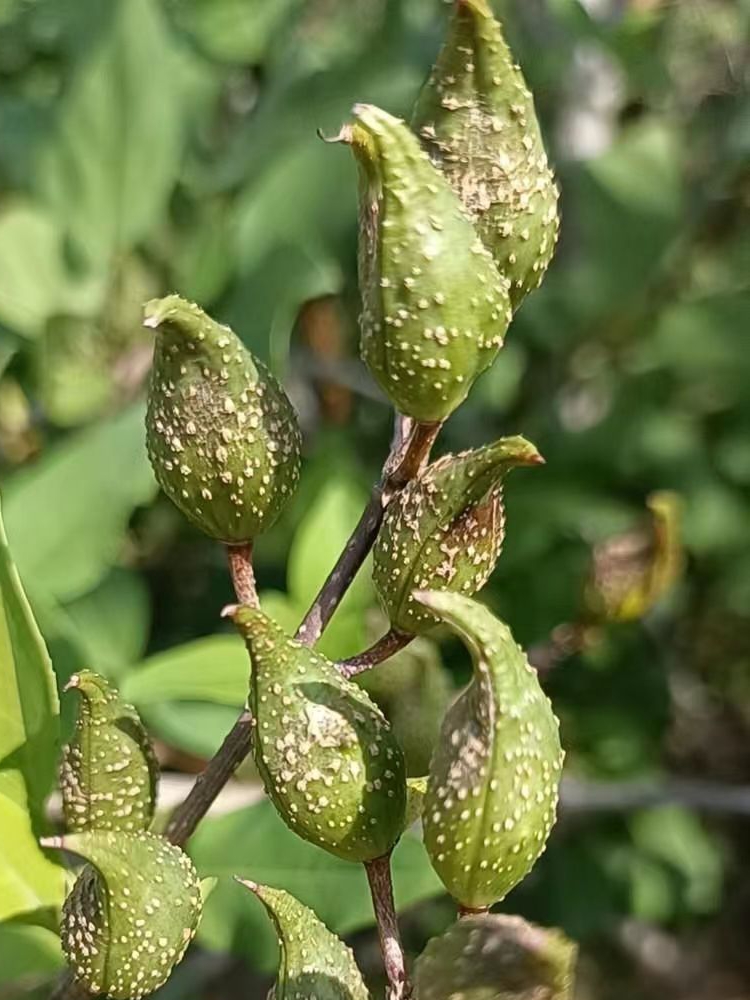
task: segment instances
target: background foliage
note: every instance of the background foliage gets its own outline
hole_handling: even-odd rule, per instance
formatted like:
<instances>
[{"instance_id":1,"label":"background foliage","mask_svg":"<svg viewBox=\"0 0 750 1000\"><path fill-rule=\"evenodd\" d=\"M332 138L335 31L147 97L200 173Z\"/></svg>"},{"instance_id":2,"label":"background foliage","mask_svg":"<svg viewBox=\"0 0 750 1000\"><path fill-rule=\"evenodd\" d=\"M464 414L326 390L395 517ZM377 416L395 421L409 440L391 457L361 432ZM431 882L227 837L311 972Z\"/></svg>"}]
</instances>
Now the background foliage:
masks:
<instances>
[{"instance_id":1,"label":"background foliage","mask_svg":"<svg viewBox=\"0 0 750 1000\"><path fill-rule=\"evenodd\" d=\"M356 180L347 152L318 142L314 131L335 132L356 100L406 114L440 41L446 10L432 0L0 0L0 477L8 539L61 683L78 667L91 666L117 681L148 722L170 781L196 770L219 743L245 695L244 652L219 622L218 610L232 596L220 549L197 534L157 491L144 451L142 393L152 342L139 320L143 300L175 289L225 320L284 378L302 418L307 461L296 500L256 553L265 607L283 623L295 626L352 526L388 444L389 412L356 358ZM750 997L748 823L750 816L750 309L750 4L743 0L507 0L496 5L534 91L562 188L563 239L546 281L519 312L500 358L445 428L442 446L456 449L522 430L540 447L548 465L510 478L506 551L484 596L529 645L575 614L591 543L638 520L647 492L666 486L684 494L688 573L670 603L645 623L610 628L594 651L559 666L550 683L568 751L568 805L545 858L507 907L564 928L583 943L580 997L733 1000ZM355 935L358 958L378 975L364 876L291 837L266 804L250 800L203 824L191 847L202 874L241 873L292 889L337 931ZM259 906L224 881L211 895L198 943L160 997L260 995L275 952ZM403 734L413 774L423 770L437 720L468 667L458 645L423 642L370 682ZM47 884L0 925L0 996L44 996L60 959L47 908L61 890ZM397 854L396 880L414 953L452 917L417 841L406 837ZM332 656L355 652L382 626L366 572L345 601L322 645ZM37 810L51 775L10 759L11 739L0 761L0 811L28 794ZM48 671L38 637L9 625L29 671ZM35 738L47 742L58 706L36 706ZM26 620L11 568L0 568L20 622ZM14 659L3 654L3 690L12 690ZM4 819L1 887L11 867Z\"/></svg>"}]
</instances>

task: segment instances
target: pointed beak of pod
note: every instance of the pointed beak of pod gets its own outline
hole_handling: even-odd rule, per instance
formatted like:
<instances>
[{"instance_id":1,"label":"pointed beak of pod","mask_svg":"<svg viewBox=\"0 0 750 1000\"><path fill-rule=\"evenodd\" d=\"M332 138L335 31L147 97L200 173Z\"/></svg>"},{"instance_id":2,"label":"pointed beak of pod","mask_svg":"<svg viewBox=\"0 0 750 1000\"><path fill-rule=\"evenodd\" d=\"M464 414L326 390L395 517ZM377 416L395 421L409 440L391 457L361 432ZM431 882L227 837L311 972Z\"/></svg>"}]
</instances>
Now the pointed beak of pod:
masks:
<instances>
[{"instance_id":1,"label":"pointed beak of pod","mask_svg":"<svg viewBox=\"0 0 750 1000\"><path fill-rule=\"evenodd\" d=\"M545 464L545 460L534 445L524 437L519 435L505 438L497 442L497 458L513 466L535 466Z\"/></svg>"},{"instance_id":2,"label":"pointed beak of pod","mask_svg":"<svg viewBox=\"0 0 750 1000\"><path fill-rule=\"evenodd\" d=\"M257 894L259 887L258 883L248 879L243 878L240 876L236 875L232 877L239 884L243 886L252 892Z\"/></svg>"},{"instance_id":3,"label":"pointed beak of pod","mask_svg":"<svg viewBox=\"0 0 750 1000\"><path fill-rule=\"evenodd\" d=\"M221 618L230 618L238 630L245 639L250 638L258 624L267 621L266 616L258 609L242 604L231 604L224 607L221 613Z\"/></svg>"}]
</instances>

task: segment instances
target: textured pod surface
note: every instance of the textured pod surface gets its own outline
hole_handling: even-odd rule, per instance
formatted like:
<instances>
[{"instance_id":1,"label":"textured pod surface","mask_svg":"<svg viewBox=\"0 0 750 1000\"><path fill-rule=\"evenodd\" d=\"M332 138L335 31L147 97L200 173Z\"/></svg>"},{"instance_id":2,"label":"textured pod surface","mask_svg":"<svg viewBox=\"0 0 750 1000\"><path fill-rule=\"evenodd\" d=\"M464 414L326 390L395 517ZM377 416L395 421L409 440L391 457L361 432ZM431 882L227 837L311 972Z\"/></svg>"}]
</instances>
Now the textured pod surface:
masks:
<instances>
[{"instance_id":1,"label":"textured pod surface","mask_svg":"<svg viewBox=\"0 0 750 1000\"><path fill-rule=\"evenodd\" d=\"M402 832L406 801L404 756L380 710L359 686L343 678L332 662L285 635L278 625L261 612L244 606L234 610L234 621L246 640L252 663L249 706L256 721L254 756L268 793L283 819L298 835L349 861L366 861L383 855L391 849Z\"/></svg>"},{"instance_id":2,"label":"textured pod surface","mask_svg":"<svg viewBox=\"0 0 750 1000\"><path fill-rule=\"evenodd\" d=\"M529 923L519 917L499 914L464 917L441 936L430 941L416 963L414 972L415 1000L572 1000L577 947L559 931L546 929Z\"/></svg>"},{"instance_id":3,"label":"textured pod surface","mask_svg":"<svg viewBox=\"0 0 750 1000\"><path fill-rule=\"evenodd\" d=\"M474 679L448 711L431 764L423 820L425 842L432 864L450 893L467 908L484 908L502 899L529 872L543 850L555 819L559 783L564 755L560 745L558 722L522 649L515 643L508 627L477 602L455 594L422 591L418 598L445 621L472 651Z\"/></svg>"},{"instance_id":4,"label":"textured pod surface","mask_svg":"<svg viewBox=\"0 0 750 1000\"><path fill-rule=\"evenodd\" d=\"M181 959L198 926L202 905L199 880L191 861L179 848L150 833L131 834L111 831L91 831L58 838L50 838L42 843L78 854L90 863L82 871L64 905L61 926L62 947L76 976L92 993L104 993L111 997L136 1000L153 992L167 980L173 968Z\"/></svg>"},{"instance_id":5,"label":"textured pod surface","mask_svg":"<svg viewBox=\"0 0 750 1000\"><path fill-rule=\"evenodd\" d=\"M277 980L273 993L276 1000L368 1000L368 993L351 950L317 918L313 912L285 891L241 880L262 901L275 925L279 938L280 959Z\"/></svg>"},{"instance_id":6,"label":"textured pod surface","mask_svg":"<svg viewBox=\"0 0 750 1000\"><path fill-rule=\"evenodd\" d=\"M65 824L69 831L82 831L87 829L137 831L148 829L154 814L159 770L148 735L135 709L121 700L117 692L101 676L89 671L81 671L71 677L66 689L75 689L81 697L73 738L63 749L60 779Z\"/></svg>"},{"instance_id":7,"label":"textured pod surface","mask_svg":"<svg viewBox=\"0 0 750 1000\"><path fill-rule=\"evenodd\" d=\"M648 521L633 531L606 539L595 548L591 568L584 595L586 617L598 621L632 621L640 618L650 611L678 580L682 572L684 559L680 536L681 501L678 495L669 491L658 491L648 497L647 504L650 515Z\"/></svg>"},{"instance_id":8,"label":"textured pod surface","mask_svg":"<svg viewBox=\"0 0 750 1000\"><path fill-rule=\"evenodd\" d=\"M431 464L396 496L388 508L373 550L373 581L393 627L408 633L424 633L438 624L438 619L413 597L414 590L445 590L471 596L485 584L494 568L502 547L505 519L502 498L502 479L515 466L540 464L543 460L534 446L521 437L508 437L478 449L444 457Z\"/></svg>"},{"instance_id":9,"label":"textured pod surface","mask_svg":"<svg viewBox=\"0 0 750 1000\"><path fill-rule=\"evenodd\" d=\"M507 281L496 269L492 257L480 241L455 192L419 146L416 138L402 121L371 105L358 105L354 107L355 122L342 130L340 139L351 145L360 165L360 207L359 270L362 299L361 354L374 377L400 412L426 422L443 420L463 401L476 377L491 364L502 344L511 315Z\"/></svg>"},{"instance_id":10,"label":"textured pod surface","mask_svg":"<svg viewBox=\"0 0 750 1000\"><path fill-rule=\"evenodd\" d=\"M486 0L457 0L446 42L414 108L412 126L436 165L444 172L476 225L482 241L492 253L500 271L511 280L510 296L514 309L542 279L554 251L559 227L557 208L558 193L545 153L531 94Z\"/></svg>"},{"instance_id":11,"label":"textured pod surface","mask_svg":"<svg viewBox=\"0 0 750 1000\"><path fill-rule=\"evenodd\" d=\"M299 477L300 433L295 411L277 380L245 347L229 328L216 322L196 306L174 295L147 303L144 324L156 330L155 352L149 388L146 424L148 453L157 479L165 493L194 524L213 537L228 543L249 542L272 524L295 489Z\"/></svg>"}]
</instances>

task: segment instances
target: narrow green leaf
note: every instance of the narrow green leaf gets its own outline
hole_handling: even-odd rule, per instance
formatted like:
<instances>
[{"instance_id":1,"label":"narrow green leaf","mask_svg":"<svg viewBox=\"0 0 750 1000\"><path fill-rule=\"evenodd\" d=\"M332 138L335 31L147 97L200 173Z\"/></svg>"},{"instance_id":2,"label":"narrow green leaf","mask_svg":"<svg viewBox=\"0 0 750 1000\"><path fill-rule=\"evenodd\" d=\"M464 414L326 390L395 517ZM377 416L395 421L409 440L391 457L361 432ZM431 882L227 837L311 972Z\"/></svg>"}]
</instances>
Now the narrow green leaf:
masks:
<instances>
[{"instance_id":1,"label":"narrow green leaf","mask_svg":"<svg viewBox=\"0 0 750 1000\"><path fill-rule=\"evenodd\" d=\"M577 948L560 931L541 928L515 916L493 914L463 917L443 935L430 941L416 963L414 972L415 1000L453 1000L459 996L464 1000L572 1000Z\"/></svg>"},{"instance_id":2,"label":"narrow green leaf","mask_svg":"<svg viewBox=\"0 0 750 1000\"><path fill-rule=\"evenodd\" d=\"M58 905L62 896L62 871L42 854L34 836L41 826L44 801L53 781L58 742L58 703L54 677L46 649L33 617L9 551L2 521L0 516L0 592L2 599L0 610L0 919L46 907Z\"/></svg>"},{"instance_id":3,"label":"narrow green leaf","mask_svg":"<svg viewBox=\"0 0 750 1000\"><path fill-rule=\"evenodd\" d=\"M274 994L277 1000L368 1000L368 992L350 949L318 919L314 912L285 891L239 879L241 883L256 894L266 908L274 923L279 935L280 960Z\"/></svg>"}]
</instances>

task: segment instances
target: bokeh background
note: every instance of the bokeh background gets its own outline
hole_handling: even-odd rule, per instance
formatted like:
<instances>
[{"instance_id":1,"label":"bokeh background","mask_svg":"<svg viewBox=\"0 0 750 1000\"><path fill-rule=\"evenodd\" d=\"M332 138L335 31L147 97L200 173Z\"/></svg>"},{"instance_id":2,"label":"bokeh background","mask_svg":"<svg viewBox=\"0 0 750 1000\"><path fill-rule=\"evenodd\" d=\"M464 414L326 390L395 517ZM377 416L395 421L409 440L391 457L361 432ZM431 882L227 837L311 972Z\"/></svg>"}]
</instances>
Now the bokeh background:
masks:
<instances>
[{"instance_id":1,"label":"bokeh background","mask_svg":"<svg viewBox=\"0 0 750 1000\"><path fill-rule=\"evenodd\" d=\"M321 144L315 131L336 132L354 101L369 101L406 115L439 45L449 8L431 0L0 0L0 476L8 536L62 683L76 667L91 666L117 681L148 722L165 770L164 796L177 801L231 724L246 690L244 653L217 615L232 594L220 549L194 531L157 490L144 452L143 398L152 345L139 317L144 300L176 289L227 322L285 381L304 428L306 462L299 492L279 523L257 546L257 571L266 608L292 628L301 617L357 517L388 446L392 416L357 357L356 174L347 149ZM648 492L669 487L684 496L685 577L643 622L606 627L593 649L557 665L548 681L568 750L566 804L546 856L504 907L564 929L581 943L579 1000L746 1000L750 995L750 196L750 2L743 0L508 0L495 4L532 88L563 194L560 248L543 286L521 307L500 357L445 428L437 450L457 449L521 431L546 455L546 467L513 474L507 488L508 540L485 597L526 645L543 642L555 626L576 617L592 544L639 522ZM364 875L293 838L263 801L250 766L191 843L202 874L240 873L292 889L353 944L376 989L381 985ZM271 927L247 893L224 878L211 896L196 946L158 997L200 1000L264 996L276 955ZM466 655L456 643L421 641L368 682L404 738L413 774L423 772L444 705L467 675ZM414 955L453 918L416 837L406 837L397 854L395 875L408 949ZM51 930L0 924L0 996L46 996L61 961ZM322 643L331 656L355 653L383 626L367 573L362 573Z\"/></svg>"}]
</instances>

